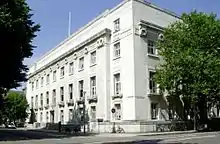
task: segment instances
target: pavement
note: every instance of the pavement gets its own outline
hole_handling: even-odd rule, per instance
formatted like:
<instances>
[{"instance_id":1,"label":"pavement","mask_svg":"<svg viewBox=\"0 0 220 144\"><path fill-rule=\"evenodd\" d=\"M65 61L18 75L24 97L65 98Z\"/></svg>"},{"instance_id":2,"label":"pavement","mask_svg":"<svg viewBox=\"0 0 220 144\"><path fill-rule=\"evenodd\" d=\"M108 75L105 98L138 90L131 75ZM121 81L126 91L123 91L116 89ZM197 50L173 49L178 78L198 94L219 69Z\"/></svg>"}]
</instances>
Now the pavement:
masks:
<instances>
[{"instance_id":1,"label":"pavement","mask_svg":"<svg viewBox=\"0 0 220 144\"><path fill-rule=\"evenodd\" d=\"M193 132L185 133L166 133L165 135L161 134L157 135L151 135L142 133L136 134L111 134L85 135L79 136L81 135L69 135L54 133L46 132L31 130L12 130L0 129L0 144L124 144L179 144L220 144L220 132L215 132L197 133Z\"/></svg>"}]
</instances>

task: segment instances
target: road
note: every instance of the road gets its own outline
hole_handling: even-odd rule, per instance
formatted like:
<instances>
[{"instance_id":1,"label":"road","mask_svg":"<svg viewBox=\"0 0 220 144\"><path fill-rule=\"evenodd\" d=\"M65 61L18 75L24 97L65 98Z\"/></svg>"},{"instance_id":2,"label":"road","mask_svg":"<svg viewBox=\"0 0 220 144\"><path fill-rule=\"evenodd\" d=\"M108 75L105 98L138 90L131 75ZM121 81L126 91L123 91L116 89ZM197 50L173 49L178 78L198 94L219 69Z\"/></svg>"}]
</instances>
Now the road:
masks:
<instances>
[{"instance_id":1,"label":"road","mask_svg":"<svg viewBox=\"0 0 220 144\"><path fill-rule=\"evenodd\" d=\"M8 130L0 129L0 144L97 144L113 142L123 142L134 141L129 143L144 144L219 144L220 142L220 132L199 133L183 134L168 135L148 136L135 134L119 134L115 135L109 134L105 134L89 136L70 136L53 133L22 130Z\"/></svg>"}]
</instances>

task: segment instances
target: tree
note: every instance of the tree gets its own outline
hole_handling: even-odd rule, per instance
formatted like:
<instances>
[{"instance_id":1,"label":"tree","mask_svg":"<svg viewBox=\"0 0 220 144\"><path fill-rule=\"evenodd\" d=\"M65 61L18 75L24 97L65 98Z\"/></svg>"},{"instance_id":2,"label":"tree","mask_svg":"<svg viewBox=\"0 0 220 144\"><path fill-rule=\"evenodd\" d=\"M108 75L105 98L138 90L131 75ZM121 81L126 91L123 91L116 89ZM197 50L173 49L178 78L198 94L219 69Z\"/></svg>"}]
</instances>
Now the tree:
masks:
<instances>
[{"instance_id":1,"label":"tree","mask_svg":"<svg viewBox=\"0 0 220 144\"><path fill-rule=\"evenodd\" d=\"M11 93L10 91L4 99L4 106L3 113L4 123L9 122L14 122L15 124L15 126L18 121L21 121L27 118L28 116L27 109L28 111L28 103L24 94L17 92L12 91Z\"/></svg>"},{"instance_id":2,"label":"tree","mask_svg":"<svg viewBox=\"0 0 220 144\"><path fill-rule=\"evenodd\" d=\"M83 125L83 115L82 110L75 106L73 110L72 119L68 122L71 123L76 124ZM89 120L89 117L87 109L85 112L85 124L88 124Z\"/></svg>"},{"instance_id":3,"label":"tree","mask_svg":"<svg viewBox=\"0 0 220 144\"><path fill-rule=\"evenodd\" d=\"M36 37L36 32L39 31L40 26L34 23L31 19L32 17L31 10L25 0L1 0L0 5L0 36L1 46L3 50L0 55L0 66L5 69L0 72L0 97L4 93L6 93L9 89L17 87L20 85L20 82L26 81L26 73L28 69L26 65L23 64L24 59L32 56L33 52L33 48L36 48L32 44L33 39Z\"/></svg>"},{"instance_id":4,"label":"tree","mask_svg":"<svg viewBox=\"0 0 220 144\"><path fill-rule=\"evenodd\" d=\"M184 107L188 109L188 115L194 104L195 105L200 117L200 121L204 122L207 118L207 112L210 107L215 105L219 103L220 85L220 19L219 21L213 13L209 15L204 13L199 13L195 11L188 14L184 13L181 17L181 20L174 23L164 30L164 38L158 41L157 47L160 55L163 57L163 62L157 69L156 80L159 85L159 87L171 97L179 99L179 98L183 99L189 103Z\"/></svg>"}]
</instances>

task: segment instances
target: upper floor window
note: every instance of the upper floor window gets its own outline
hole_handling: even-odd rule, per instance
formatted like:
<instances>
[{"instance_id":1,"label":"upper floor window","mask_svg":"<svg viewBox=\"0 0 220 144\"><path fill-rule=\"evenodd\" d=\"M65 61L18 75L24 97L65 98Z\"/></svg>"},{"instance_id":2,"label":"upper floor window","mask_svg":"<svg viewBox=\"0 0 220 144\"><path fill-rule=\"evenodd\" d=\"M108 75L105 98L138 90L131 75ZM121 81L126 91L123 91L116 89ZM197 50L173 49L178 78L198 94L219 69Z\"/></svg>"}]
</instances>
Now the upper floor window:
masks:
<instances>
[{"instance_id":1,"label":"upper floor window","mask_svg":"<svg viewBox=\"0 0 220 144\"><path fill-rule=\"evenodd\" d=\"M51 75L47 74L46 79L46 83L49 84L50 80L50 76Z\"/></svg>"},{"instance_id":2,"label":"upper floor window","mask_svg":"<svg viewBox=\"0 0 220 144\"><path fill-rule=\"evenodd\" d=\"M92 96L96 96L96 77L94 77L96 76L92 77L91 76L90 81L91 95Z\"/></svg>"},{"instance_id":3,"label":"upper floor window","mask_svg":"<svg viewBox=\"0 0 220 144\"><path fill-rule=\"evenodd\" d=\"M156 45L155 41L149 40L148 41L148 52L149 54L156 55Z\"/></svg>"},{"instance_id":4,"label":"upper floor window","mask_svg":"<svg viewBox=\"0 0 220 144\"><path fill-rule=\"evenodd\" d=\"M55 104L56 104L56 90L54 88L53 90L52 94L53 92L52 97L52 103Z\"/></svg>"},{"instance_id":5,"label":"upper floor window","mask_svg":"<svg viewBox=\"0 0 220 144\"><path fill-rule=\"evenodd\" d=\"M49 92L46 92L46 104L50 105L49 104Z\"/></svg>"},{"instance_id":6,"label":"upper floor window","mask_svg":"<svg viewBox=\"0 0 220 144\"><path fill-rule=\"evenodd\" d=\"M36 89L38 89L38 88L39 83L37 79L36 81Z\"/></svg>"},{"instance_id":7,"label":"upper floor window","mask_svg":"<svg viewBox=\"0 0 220 144\"><path fill-rule=\"evenodd\" d=\"M116 58L120 57L120 42L119 42L115 44L114 45L114 58Z\"/></svg>"},{"instance_id":8,"label":"upper floor window","mask_svg":"<svg viewBox=\"0 0 220 144\"><path fill-rule=\"evenodd\" d=\"M60 87L60 101L64 101L64 87Z\"/></svg>"},{"instance_id":9,"label":"upper floor window","mask_svg":"<svg viewBox=\"0 0 220 144\"><path fill-rule=\"evenodd\" d=\"M64 67L61 67L60 70L60 76L61 78L64 77L65 73L64 71Z\"/></svg>"},{"instance_id":10,"label":"upper floor window","mask_svg":"<svg viewBox=\"0 0 220 144\"><path fill-rule=\"evenodd\" d=\"M80 97L83 97L83 89L84 81L82 80L80 81L79 82L79 93Z\"/></svg>"},{"instance_id":11,"label":"upper floor window","mask_svg":"<svg viewBox=\"0 0 220 144\"><path fill-rule=\"evenodd\" d=\"M57 81L56 80L56 71L53 71L53 82Z\"/></svg>"},{"instance_id":12,"label":"upper floor window","mask_svg":"<svg viewBox=\"0 0 220 144\"><path fill-rule=\"evenodd\" d=\"M96 51L95 51L91 53L91 65L97 64L96 63Z\"/></svg>"},{"instance_id":13,"label":"upper floor window","mask_svg":"<svg viewBox=\"0 0 220 144\"><path fill-rule=\"evenodd\" d=\"M31 83L32 87L32 92L34 89L34 82Z\"/></svg>"},{"instance_id":14,"label":"upper floor window","mask_svg":"<svg viewBox=\"0 0 220 144\"><path fill-rule=\"evenodd\" d=\"M83 70L84 68L84 57L81 57L79 60L79 70Z\"/></svg>"},{"instance_id":15,"label":"upper floor window","mask_svg":"<svg viewBox=\"0 0 220 144\"><path fill-rule=\"evenodd\" d=\"M40 103L42 107L43 105L43 94L41 92L40 99Z\"/></svg>"},{"instance_id":16,"label":"upper floor window","mask_svg":"<svg viewBox=\"0 0 220 144\"><path fill-rule=\"evenodd\" d=\"M120 74L118 73L119 74L115 74L114 77L114 94L117 95L121 94L121 85L120 78Z\"/></svg>"},{"instance_id":17,"label":"upper floor window","mask_svg":"<svg viewBox=\"0 0 220 144\"><path fill-rule=\"evenodd\" d=\"M73 98L73 84L69 84L69 99L72 100Z\"/></svg>"},{"instance_id":18,"label":"upper floor window","mask_svg":"<svg viewBox=\"0 0 220 144\"><path fill-rule=\"evenodd\" d=\"M35 102L35 106L37 109L38 105L38 95L36 95Z\"/></svg>"},{"instance_id":19,"label":"upper floor window","mask_svg":"<svg viewBox=\"0 0 220 144\"><path fill-rule=\"evenodd\" d=\"M158 116L158 112L157 103L151 103L151 119L153 120L157 119Z\"/></svg>"},{"instance_id":20,"label":"upper floor window","mask_svg":"<svg viewBox=\"0 0 220 144\"><path fill-rule=\"evenodd\" d=\"M34 97L32 95L31 100L31 108L33 108Z\"/></svg>"},{"instance_id":21,"label":"upper floor window","mask_svg":"<svg viewBox=\"0 0 220 144\"><path fill-rule=\"evenodd\" d=\"M118 19L114 21L114 32L120 31L120 19Z\"/></svg>"},{"instance_id":22,"label":"upper floor window","mask_svg":"<svg viewBox=\"0 0 220 144\"><path fill-rule=\"evenodd\" d=\"M41 77L41 88L43 85L44 81L44 77Z\"/></svg>"},{"instance_id":23,"label":"upper floor window","mask_svg":"<svg viewBox=\"0 0 220 144\"><path fill-rule=\"evenodd\" d=\"M74 63L72 62L70 63L69 64L69 74L73 74L74 72Z\"/></svg>"},{"instance_id":24,"label":"upper floor window","mask_svg":"<svg viewBox=\"0 0 220 144\"><path fill-rule=\"evenodd\" d=\"M154 79L155 72L151 71L149 73L149 85L150 93L156 93L156 83Z\"/></svg>"}]
</instances>

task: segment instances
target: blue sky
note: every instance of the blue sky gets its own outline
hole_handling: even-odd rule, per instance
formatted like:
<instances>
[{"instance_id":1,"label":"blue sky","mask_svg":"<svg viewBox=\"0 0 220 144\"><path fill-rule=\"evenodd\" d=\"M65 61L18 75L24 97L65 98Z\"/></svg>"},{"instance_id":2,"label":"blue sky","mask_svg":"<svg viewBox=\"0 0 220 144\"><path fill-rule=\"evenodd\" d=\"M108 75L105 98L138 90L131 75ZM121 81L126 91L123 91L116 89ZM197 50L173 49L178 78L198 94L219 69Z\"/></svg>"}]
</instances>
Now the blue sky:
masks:
<instances>
[{"instance_id":1,"label":"blue sky","mask_svg":"<svg viewBox=\"0 0 220 144\"><path fill-rule=\"evenodd\" d=\"M46 52L55 47L59 43L67 37L68 33L68 13L71 12L72 14L72 18L71 31L72 33L87 23L101 13L106 9L114 7L123 0L27 0L28 3L33 11L32 13L34 14L33 18L35 22L40 23L41 27L41 31L39 32L37 37L34 41L34 44L38 47L34 50L34 54L32 58L28 60L26 60L26 64L30 64L37 60L41 56ZM147 0L150 2L159 6L170 10L178 14L185 12L189 12L195 9L204 12L208 13L213 12L220 16L220 10L219 8L220 4L220 0Z\"/></svg>"}]
</instances>

